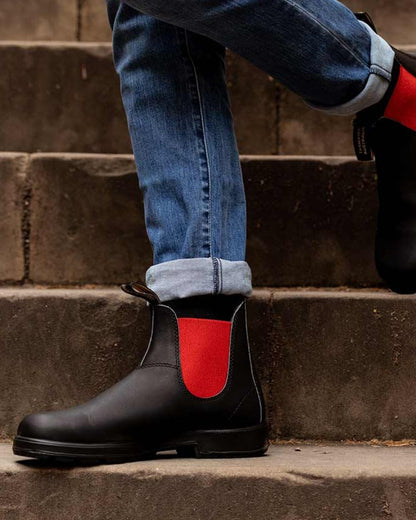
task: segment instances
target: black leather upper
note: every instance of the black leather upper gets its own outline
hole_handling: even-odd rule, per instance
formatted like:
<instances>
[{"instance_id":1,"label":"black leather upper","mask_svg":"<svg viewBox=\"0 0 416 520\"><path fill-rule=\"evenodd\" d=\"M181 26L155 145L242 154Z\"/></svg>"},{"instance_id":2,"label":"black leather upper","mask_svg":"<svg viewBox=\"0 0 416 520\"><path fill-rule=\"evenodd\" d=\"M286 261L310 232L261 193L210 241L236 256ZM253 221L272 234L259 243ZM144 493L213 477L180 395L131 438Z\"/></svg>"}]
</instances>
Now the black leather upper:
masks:
<instances>
[{"instance_id":1,"label":"black leather upper","mask_svg":"<svg viewBox=\"0 0 416 520\"><path fill-rule=\"evenodd\" d=\"M140 366L116 385L85 404L62 411L32 414L25 418L19 426L18 435L33 438L74 443L139 442L144 446L154 444L155 440L162 442L172 434L203 429L227 429L254 426L264 422L264 405L260 387L256 383L250 355L246 329L245 301L238 305L232 321L231 337L230 366L227 383L223 391L215 397L204 399L193 396L186 388L182 379L179 357L178 322L173 307L163 304L151 305L153 316L152 338L147 352Z\"/></svg>"},{"instance_id":2,"label":"black leather upper","mask_svg":"<svg viewBox=\"0 0 416 520\"><path fill-rule=\"evenodd\" d=\"M391 120L384 118L377 122L372 133L372 146L375 154L378 178L379 210L377 227L375 255L377 268L381 276L394 291L401 293L412 293L416 291L416 133L400 124Z\"/></svg>"},{"instance_id":3,"label":"black leather upper","mask_svg":"<svg viewBox=\"0 0 416 520\"><path fill-rule=\"evenodd\" d=\"M375 250L375 259L377 268L380 275L391 289L399 293L416 293L416 134L414 130L383 116L400 77L400 67L404 67L409 73L416 77L416 57L394 48L395 54L391 80L385 96L376 104L360 112L354 122L354 143L357 157L362 160L370 160L375 156L378 181L379 206ZM370 18L358 16L375 29Z\"/></svg>"}]
</instances>

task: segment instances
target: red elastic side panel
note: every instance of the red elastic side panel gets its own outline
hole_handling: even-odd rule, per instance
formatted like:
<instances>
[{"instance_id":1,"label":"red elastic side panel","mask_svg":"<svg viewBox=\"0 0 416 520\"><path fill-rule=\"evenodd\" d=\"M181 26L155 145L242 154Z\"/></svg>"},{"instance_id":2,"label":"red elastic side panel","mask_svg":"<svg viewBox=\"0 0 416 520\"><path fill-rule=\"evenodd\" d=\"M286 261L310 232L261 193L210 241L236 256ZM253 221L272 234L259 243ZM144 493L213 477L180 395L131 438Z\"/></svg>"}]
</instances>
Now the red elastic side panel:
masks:
<instances>
[{"instance_id":1,"label":"red elastic side panel","mask_svg":"<svg viewBox=\"0 0 416 520\"><path fill-rule=\"evenodd\" d=\"M416 131L416 78L401 66L400 69L399 78L385 111L384 116L397 122L415 131Z\"/></svg>"},{"instance_id":2,"label":"red elastic side panel","mask_svg":"<svg viewBox=\"0 0 416 520\"><path fill-rule=\"evenodd\" d=\"M224 387L228 378L230 346L231 322L194 318L178 318L179 330L180 358L183 379L186 387L194 395L201 398L208 398L217 395Z\"/></svg>"}]
</instances>

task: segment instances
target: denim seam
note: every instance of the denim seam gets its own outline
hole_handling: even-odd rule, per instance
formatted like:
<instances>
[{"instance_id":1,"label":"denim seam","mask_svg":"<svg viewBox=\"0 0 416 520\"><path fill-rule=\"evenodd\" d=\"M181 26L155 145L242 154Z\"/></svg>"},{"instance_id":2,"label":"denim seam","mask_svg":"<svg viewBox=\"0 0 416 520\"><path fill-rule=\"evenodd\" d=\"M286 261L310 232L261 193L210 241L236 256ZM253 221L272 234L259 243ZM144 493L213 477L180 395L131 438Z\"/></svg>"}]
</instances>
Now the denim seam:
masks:
<instances>
[{"instance_id":1,"label":"denim seam","mask_svg":"<svg viewBox=\"0 0 416 520\"><path fill-rule=\"evenodd\" d=\"M212 211L211 206L212 202L211 191L211 175L207 141L206 139L205 124L205 120L203 110L203 105L199 82L196 66L191 53L189 44L188 31L184 29L185 43L188 57L190 61L193 71L196 90L198 103L199 116L202 135L203 146L203 150L205 161L205 165L207 176L206 180L208 188L208 200L206 205L207 209L207 218L208 240L208 256L211 256L212 248L212 236L211 217ZM202 247L205 248L205 242Z\"/></svg>"},{"instance_id":2,"label":"denim seam","mask_svg":"<svg viewBox=\"0 0 416 520\"><path fill-rule=\"evenodd\" d=\"M301 6L291 0L286 0L287 3L302 12L308 17L316 23L333 37L337 41L341 44L342 47L346 50L362 65L368 68L368 64L359 56L355 52L352 48L331 29L323 24L323 23Z\"/></svg>"}]
</instances>

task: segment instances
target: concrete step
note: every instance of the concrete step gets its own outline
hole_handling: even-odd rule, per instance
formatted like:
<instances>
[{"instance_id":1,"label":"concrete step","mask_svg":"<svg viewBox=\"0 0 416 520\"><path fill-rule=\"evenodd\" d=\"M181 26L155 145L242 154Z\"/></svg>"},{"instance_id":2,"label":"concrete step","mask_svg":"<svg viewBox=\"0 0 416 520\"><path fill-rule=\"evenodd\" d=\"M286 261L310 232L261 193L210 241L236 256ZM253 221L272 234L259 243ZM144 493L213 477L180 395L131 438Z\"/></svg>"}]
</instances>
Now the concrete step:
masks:
<instances>
[{"instance_id":1,"label":"concrete step","mask_svg":"<svg viewBox=\"0 0 416 520\"><path fill-rule=\"evenodd\" d=\"M5 72L0 78L0 108L3 123L0 127L0 151L51 152L129 153L131 148L119 90L119 82L114 70L110 44L68 43L0 42L0 67ZM234 55L228 54L228 80L240 152L244 154L331 155L353 155L352 136L352 118L330 116L311 109L296 95L244 60ZM409 51L416 52L416 47L407 47Z\"/></svg>"},{"instance_id":2,"label":"concrete step","mask_svg":"<svg viewBox=\"0 0 416 520\"><path fill-rule=\"evenodd\" d=\"M14 151L130 153L131 148L120 93L119 80L114 70L111 44L34 42L0 42L0 69L4 72L0 78L0 111L2 115L2 123L0 127L0 150ZM277 152L277 131L276 84L265 74L246 62L229 55L228 64L229 74L228 78L240 148L243 153L261 153L268 154Z\"/></svg>"},{"instance_id":3,"label":"concrete step","mask_svg":"<svg viewBox=\"0 0 416 520\"><path fill-rule=\"evenodd\" d=\"M0 20L2 27L0 38L4 40L18 39L25 40L70 40L93 41L109 41L110 33L105 4L102 0L2 0L0 10ZM380 32L396 44L409 44L414 43L414 35L416 28L416 21L414 15L416 0L403 0L399 3L391 0L346 0L342 2L355 11L368 10L374 18Z\"/></svg>"},{"instance_id":4,"label":"concrete step","mask_svg":"<svg viewBox=\"0 0 416 520\"><path fill-rule=\"evenodd\" d=\"M132 156L52 154L0 154L0 174L4 180L0 198L3 210L0 225L2 239L0 261L0 282L25 280L46 284L113 283L142 277L151 263L151 252L144 225L142 205ZM375 229L376 193L374 164L357 162L351 158L309 157L246 157L242 160L248 203L248 260L252 266L255 286L375 286L381 283L375 270L373 258L373 238Z\"/></svg>"},{"instance_id":5,"label":"concrete step","mask_svg":"<svg viewBox=\"0 0 416 520\"><path fill-rule=\"evenodd\" d=\"M0 8L0 21L2 28L0 35L0 40L53 41L111 41L111 32L108 21L105 1L97 0L2 0Z\"/></svg>"},{"instance_id":6,"label":"concrete step","mask_svg":"<svg viewBox=\"0 0 416 520\"><path fill-rule=\"evenodd\" d=\"M383 519L388 518L412 520L416 518L414 447L393 447L322 445L272 446L267 456L251 459L179 459L172 454L166 454L153 461L142 461L122 465L75 468L50 466L14 457L9 445L0 446L1 518L17 520L32 518L47 520L84 518L114 520L128 520L139 512L139 518L163 519L178 518L182 520L215 518L219 520L317 520Z\"/></svg>"},{"instance_id":7,"label":"concrete step","mask_svg":"<svg viewBox=\"0 0 416 520\"><path fill-rule=\"evenodd\" d=\"M286 290L258 289L249 303L249 329L255 361L266 397L271 438L324 439L329 440L416 439L416 355L414 345L416 334L416 298L409 296L399 296L383 291ZM136 367L148 343L149 314L143 303L115 289L72 289L6 288L0 290L0 349L2 356L0 367L0 438L7 439L14 435L18 423L26 413L70 406L87 400L111 385Z\"/></svg>"}]
</instances>

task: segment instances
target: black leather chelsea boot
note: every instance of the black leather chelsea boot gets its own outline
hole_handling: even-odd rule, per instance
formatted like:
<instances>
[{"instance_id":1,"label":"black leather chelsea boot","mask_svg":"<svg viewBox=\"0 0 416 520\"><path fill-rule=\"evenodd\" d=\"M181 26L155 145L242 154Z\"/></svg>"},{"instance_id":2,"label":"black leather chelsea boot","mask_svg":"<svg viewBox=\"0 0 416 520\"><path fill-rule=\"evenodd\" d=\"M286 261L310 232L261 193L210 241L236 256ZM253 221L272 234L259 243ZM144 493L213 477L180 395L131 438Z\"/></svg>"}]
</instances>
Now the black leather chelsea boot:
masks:
<instances>
[{"instance_id":1,"label":"black leather chelsea boot","mask_svg":"<svg viewBox=\"0 0 416 520\"><path fill-rule=\"evenodd\" d=\"M416 57L400 51L392 47L395 52L395 58L391 82L388 91L380 102L358 113L354 123L354 142L357 159L365 161L371 160L375 157L378 181L379 208L375 249L375 258L378 272L392 290L399 293L416 293ZM357 17L375 29L372 19L365 13L356 13Z\"/></svg>"},{"instance_id":2,"label":"black leather chelsea boot","mask_svg":"<svg viewBox=\"0 0 416 520\"><path fill-rule=\"evenodd\" d=\"M147 351L139 367L116 385L85 404L61 411L36 413L28 416L21 422L13 446L14 454L28 457L60 459L75 462L120 462L152 457L159 451L176 450L179 454L201 457L262 455L267 449L267 432L262 392L254 371L247 334L245 298L238 296L200 296L160 303L156 294L142 284L134 283L122 286L123 290L149 302L152 315L152 333Z\"/></svg>"}]
</instances>

